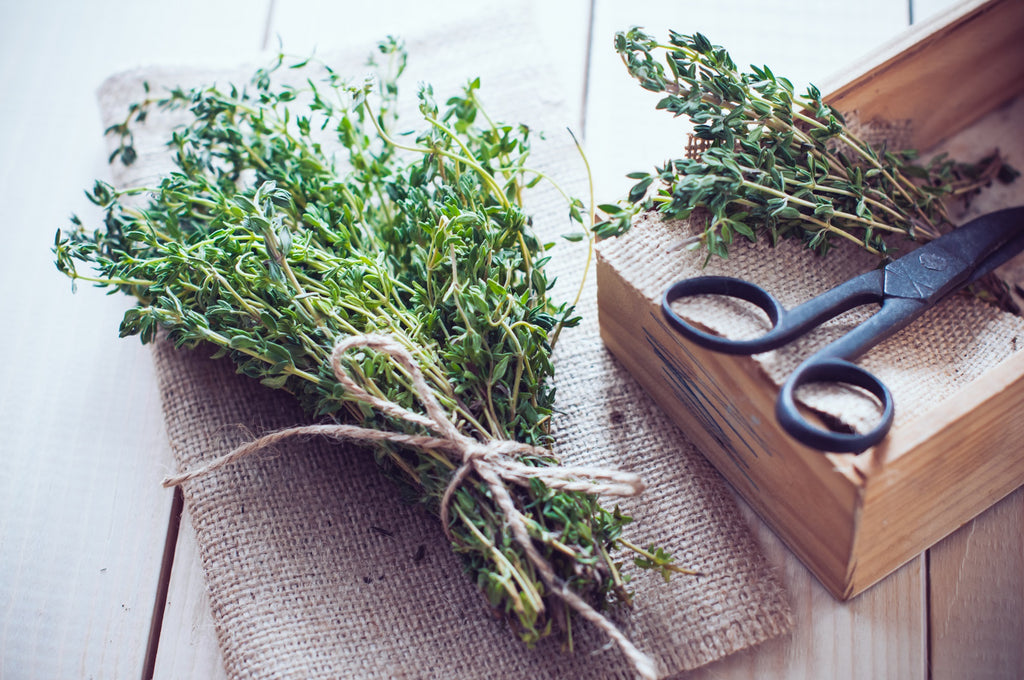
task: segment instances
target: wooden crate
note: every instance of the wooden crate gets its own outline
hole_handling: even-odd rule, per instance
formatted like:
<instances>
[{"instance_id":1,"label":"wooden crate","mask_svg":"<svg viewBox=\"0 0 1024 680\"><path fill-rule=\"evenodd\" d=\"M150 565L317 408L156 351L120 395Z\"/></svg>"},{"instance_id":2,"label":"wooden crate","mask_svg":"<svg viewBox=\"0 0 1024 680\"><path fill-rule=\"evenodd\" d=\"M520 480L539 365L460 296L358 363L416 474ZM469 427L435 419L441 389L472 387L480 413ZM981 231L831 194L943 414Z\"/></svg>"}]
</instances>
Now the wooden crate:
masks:
<instances>
[{"instance_id":1,"label":"wooden crate","mask_svg":"<svg viewBox=\"0 0 1024 680\"><path fill-rule=\"evenodd\" d=\"M925 415L894 429L881 445L861 454L825 454L799 445L779 429L773 413L778 389L749 358L719 354L690 344L661 321L660 295L629 280L614 260L623 248L613 239L598 246L598 303L603 341L732 484L837 599L857 595L1024 483L1024 352L1013 353ZM860 120L912 121L913 146L932 150L950 142L951 135L967 135L965 144L1020 148L1021 135L993 140L992 115L1024 132L1019 95L1024 89L1024 2L1015 0L969 3L914 29L847 74L828 99L843 112L856 111ZM995 194L993 201L1024 205L1024 180L1018 179L1012 191ZM1010 160L1024 161L1024 152L1014 151Z\"/></svg>"}]
</instances>

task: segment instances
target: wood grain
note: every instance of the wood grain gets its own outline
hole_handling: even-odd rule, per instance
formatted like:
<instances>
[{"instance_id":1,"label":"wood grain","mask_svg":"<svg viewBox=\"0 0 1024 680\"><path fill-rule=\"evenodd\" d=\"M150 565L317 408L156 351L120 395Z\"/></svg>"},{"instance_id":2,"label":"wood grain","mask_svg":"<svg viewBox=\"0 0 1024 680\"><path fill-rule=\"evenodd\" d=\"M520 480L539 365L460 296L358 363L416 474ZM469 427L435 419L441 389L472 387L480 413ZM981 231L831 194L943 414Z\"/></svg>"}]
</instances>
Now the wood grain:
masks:
<instances>
[{"instance_id":1,"label":"wood grain","mask_svg":"<svg viewBox=\"0 0 1024 680\"><path fill-rule=\"evenodd\" d=\"M207 680L218 680L226 677L222 657L213 623L204 575L199 565L199 557L194 530L187 513L182 516L175 553L175 562L170 579L162 629L154 663L154 678L203 678Z\"/></svg>"},{"instance_id":2,"label":"wood grain","mask_svg":"<svg viewBox=\"0 0 1024 680\"><path fill-rule=\"evenodd\" d=\"M793 602L795 623L791 634L717 662L686 676L686 680L740 680L754 678L761 680L857 680L926 678L927 650L922 642L927 632L927 614L922 597L926 563L923 556L907 564L874 589L848 602L841 603L826 591L812 574L794 558L792 553L740 498L740 503L757 534L766 555L783 577Z\"/></svg>"},{"instance_id":3,"label":"wood grain","mask_svg":"<svg viewBox=\"0 0 1024 680\"><path fill-rule=\"evenodd\" d=\"M324 49L343 47L359 26L390 27L425 18L416 2L384 15L358 4L274 1L205 3L193 0L171 4L117 0L105 3L5 3L0 6L0 80L8 94L0 104L0 198L7 212L6 253L18 253L0 268L0 305L8 331L0 336L0 352L8 360L0 371L0 448L5 466L0 479L0 678L138 677L141 671L171 497L156 485L170 463L147 352L134 342L113 339L123 302L82 288L75 297L51 266L48 245L70 211L89 212L81 190L106 172L93 91L108 73L138 65L198 63L231 66L247 60L278 33L297 48L314 40ZM927 678L935 679L1023 677L1021 648L1024 595L1021 537L1024 497L1020 490L992 509L863 596L841 605L833 600L752 512L749 518L790 589L798 623L793 635L697 671L696 678ZM909 14L905 3L772 2L594 2L594 39L587 64L589 0L536 4L551 51L565 70L567 87L589 94L576 119L582 117L600 200L612 200L629 186L624 174L665 160L679 136L675 121L652 118L653 102L638 94L609 50L610 32L631 25L705 31L719 43L740 46L742 58L818 80L898 33ZM223 677L191 531L185 523L179 535L155 677ZM946 0L913 0L919 20L951 4ZM453 3L445 11L460 12L467 6Z\"/></svg>"},{"instance_id":4,"label":"wood grain","mask_svg":"<svg viewBox=\"0 0 1024 680\"><path fill-rule=\"evenodd\" d=\"M1019 489L984 514L974 519L928 553L931 669L933 680L953 680L959 678L1006 680L1024 677L1024 531L1024 489Z\"/></svg>"},{"instance_id":5,"label":"wood grain","mask_svg":"<svg viewBox=\"0 0 1024 680\"><path fill-rule=\"evenodd\" d=\"M0 303L5 329L0 336L0 457L4 468L0 476L0 678L132 678L142 674L172 496L158 484L170 461L149 353L135 340L117 340L117 327L128 300L106 296L83 284L73 296L69 281L57 274L49 250L57 228L67 226L70 211L94 218L82 193L98 177L109 177L95 95L96 86L111 72L138 65L138 60L234 59L264 24L265 10L247 16L248 2L224 3L215 8L196 1L171 4L119 2L98 5L73 2L3 3L0 7L0 79L5 93L0 110L0 203L5 207L4 266L0 267ZM209 22L181 21L181 16L207 15ZM224 32L224 25L236 25L238 33Z\"/></svg>"},{"instance_id":6,"label":"wood grain","mask_svg":"<svg viewBox=\"0 0 1024 680\"><path fill-rule=\"evenodd\" d=\"M823 90L831 103L843 112L858 112L861 121L868 123L877 120L892 122L913 121L910 146L919 149L930 149L954 132L969 126L991 111L1007 103L1024 90L1024 42L1020 39L1024 26L1024 4L1014 0L976 0L956 7L953 11L936 13L930 19L888 43L878 53L851 67L850 71L838 76L838 86L827 85Z\"/></svg>"}]
</instances>

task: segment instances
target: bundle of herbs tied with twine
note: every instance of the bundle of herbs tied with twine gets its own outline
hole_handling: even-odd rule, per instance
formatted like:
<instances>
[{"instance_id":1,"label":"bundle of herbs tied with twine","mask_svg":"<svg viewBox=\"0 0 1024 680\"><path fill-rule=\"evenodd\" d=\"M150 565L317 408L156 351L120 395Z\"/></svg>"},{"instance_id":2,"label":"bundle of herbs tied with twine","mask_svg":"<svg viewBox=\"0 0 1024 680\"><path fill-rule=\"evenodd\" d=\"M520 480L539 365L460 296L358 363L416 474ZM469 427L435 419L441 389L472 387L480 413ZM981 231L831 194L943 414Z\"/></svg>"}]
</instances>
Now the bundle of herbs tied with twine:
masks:
<instances>
[{"instance_id":1,"label":"bundle of herbs tied with twine","mask_svg":"<svg viewBox=\"0 0 1024 680\"><path fill-rule=\"evenodd\" d=\"M655 108L689 119L695 142L685 157L671 160L649 172L634 172L628 176L636 181L625 200L600 206L607 218L594 228L601 236L626 232L639 212L654 210L670 219L692 219L703 228L688 246L705 249L708 256L727 257L730 244L739 237L754 241L763 237L773 244L784 238L800 239L808 248L824 256L837 238L851 241L883 260L898 248L899 239L929 240L954 227L947 209L952 198L967 201L991 181L1012 182L1020 173L1004 163L997 150L977 163L965 163L940 155L921 163L916 149L888 149L884 138L877 144L869 141L870 125L855 124L826 102L818 88L811 85L800 95L790 80L775 74L768 66L739 70L727 51L698 33L691 35L670 32L667 44L637 28L615 34L615 48L631 76L646 90L664 95Z\"/></svg>"},{"instance_id":2,"label":"bundle of herbs tied with twine","mask_svg":"<svg viewBox=\"0 0 1024 680\"><path fill-rule=\"evenodd\" d=\"M628 496L641 492L641 479L630 473L560 465L549 449L553 398L551 351L561 329L576 323L572 304L550 299L544 245L532 234L523 194L547 178L529 168L530 128L491 121L479 104L477 80L439 107L428 85L417 92L423 129L414 136L394 133L399 81L407 56L400 42L388 39L378 48L379 78L354 85L325 65L309 61L260 69L246 87L180 89L132 105L124 122L108 130L121 141L111 160L131 164L135 158L132 130L154 107L185 112L189 121L168 140L176 168L150 187L116 188L98 181L89 196L105 213L105 229L88 231L76 217L74 229L58 232L54 248L59 269L73 279L123 291L139 301L123 318L121 336L137 335L146 343L163 333L180 348L210 343L236 363L239 372L294 395L306 410L327 422L275 432L166 481L173 485L226 465L285 436L319 435L370 443L378 461L441 518L443 529L487 598L529 644L559 628L571 636L573 616L581 616L606 631L644 677L655 676L654 664L599 610L631 598L616 552L625 547L639 566L669 574L681 570L661 548L633 545L622 534L631 518L598 504L597 494ZM588 240L585 204L566 195L567 211L579 228L570 238ZM324 134L343 149L339 160L325 150ZM277 83L282 71L287 72L301 87Z\"/></svg>"}]
</instances>

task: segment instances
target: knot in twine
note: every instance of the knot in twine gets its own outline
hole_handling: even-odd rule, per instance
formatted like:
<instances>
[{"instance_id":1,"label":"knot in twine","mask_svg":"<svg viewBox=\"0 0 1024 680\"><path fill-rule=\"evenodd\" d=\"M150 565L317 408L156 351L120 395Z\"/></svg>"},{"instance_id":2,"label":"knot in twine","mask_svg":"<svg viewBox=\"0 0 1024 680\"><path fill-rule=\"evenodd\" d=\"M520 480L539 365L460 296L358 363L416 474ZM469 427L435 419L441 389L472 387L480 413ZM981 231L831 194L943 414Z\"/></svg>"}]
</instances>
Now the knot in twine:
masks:
<instances>
[{"instance_id":1,"label":"knot in twine","mask_svg":"<svg viewBox=\"0 0 1024 680\"><path fill-rule=\"evenodd\" d=\"M164 479L163 486L171 487L206 475L252 453L291 437L319 435L341 440L371 443L388 442L420 449L442 451L460 463L443 494L440 505L440 517L446 536L451 540L448 510L453 494L472 471L487 485L517 544L522 548L549 590L559 596L582 616L602 629L616 643L644 678L658 678L654 661L638 650L612 622L570 589L536 548L527 528L526 518L516 505L505 482L528 487L531 479L538 479L551 489L626 497L638 495L645 489L639 475L589 466L530 465L520 462L516 456L554 457L550 450L511 440L480 441L464 434L454 425L428 385L420 367L406 348L390 337L378 333L347 337L336 345L331 356L331 365L335 377L350 396L376 408L380 413L423 428L433 434L425 435L381 430L354 425L337 423L296 426L266 434L202 465ZM342 357L353 348L370 348L388 356L410 375L414 392L426 410L426 415L411 411L389 400L373 395L355 382L342 365Z\"/></svg>"}]
</instances>

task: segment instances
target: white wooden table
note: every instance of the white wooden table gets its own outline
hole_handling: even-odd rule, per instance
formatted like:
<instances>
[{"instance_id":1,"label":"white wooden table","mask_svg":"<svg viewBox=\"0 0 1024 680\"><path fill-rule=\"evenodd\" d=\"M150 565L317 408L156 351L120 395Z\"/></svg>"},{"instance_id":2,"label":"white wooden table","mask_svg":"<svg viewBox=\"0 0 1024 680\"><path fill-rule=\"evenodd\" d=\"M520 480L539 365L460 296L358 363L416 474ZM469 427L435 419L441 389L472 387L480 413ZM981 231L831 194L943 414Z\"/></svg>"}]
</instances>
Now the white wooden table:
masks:
<instances>
[{"instance_id":1,"label":"white wooden table","mask_svg":"<svg viewBox=\"0 0 1024 680\"><path fill-rule=\"evenodd\" d=\"M48 245L72 212L89 213L82 190L108 173L94 93L107 74L137 65L194 63L228 67L250 60L279 38L289 51L326 50L414 31L454 13L481 11L477 2L315 2L311 0L183 0L165 4L139 0L24 2L0 4L0 199L6 217L2 233L0 367L0 678L223 678L190 526L184 520L179 531L173 495L158 484L171 465L150 358L136 340L117 340L116 326L127 301L84 288L72 297L68 282L53 269ZM693 678L1024 678L1024 491L1018 491L863 595L844 605L834 601L755 517L749 519L791 591L796 619L794 633L692 673ZM864 0L857 2L786 0L630 0L537 0L532 8L573 107L571 125L584 136L600 199L615 199L629 187L624 173L649 167L673 154L673 125L627 77L610 46L613 31L640 24L656 33L701 31L730 49L738 63L764 63L800 82L819 82L902 30L951 4L945 0Z\"/></svg>"}]
</instances>

